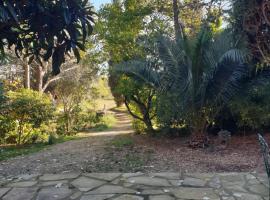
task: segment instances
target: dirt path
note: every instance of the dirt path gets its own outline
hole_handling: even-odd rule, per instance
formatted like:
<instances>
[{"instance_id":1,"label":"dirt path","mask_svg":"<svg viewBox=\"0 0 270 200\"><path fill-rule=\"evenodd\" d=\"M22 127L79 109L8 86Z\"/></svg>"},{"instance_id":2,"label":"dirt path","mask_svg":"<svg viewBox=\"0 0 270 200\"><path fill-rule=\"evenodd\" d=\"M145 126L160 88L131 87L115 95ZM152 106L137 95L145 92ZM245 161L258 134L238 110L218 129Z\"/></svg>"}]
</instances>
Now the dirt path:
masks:
<instances>
[{"instance_id":1,"label":"dirt path","mask_svg":"<svg viewBox=\"0 0 270 200\"><path fill-rule=\"evenodd\" d=\"M11 176L28 173L31 174L56 173L68 172L73 171L80 172L84 172L88 169L93 167L96 163L95 161L100 157L102 157L105 151L105 148L108 144L115 136L129 134L133 132L131 127L131 123L130 119L126 113L122 112L115 112L115 115L118 121L114 128L113 128L108 131L98 132L91 132L86 134L90 136L83 139L70 141L63 143L54 145L37 153L32 154L24 156L21 156L4 161L0 162L0 175L7 176L11 175Z\"/></svg>"}]
</instances>

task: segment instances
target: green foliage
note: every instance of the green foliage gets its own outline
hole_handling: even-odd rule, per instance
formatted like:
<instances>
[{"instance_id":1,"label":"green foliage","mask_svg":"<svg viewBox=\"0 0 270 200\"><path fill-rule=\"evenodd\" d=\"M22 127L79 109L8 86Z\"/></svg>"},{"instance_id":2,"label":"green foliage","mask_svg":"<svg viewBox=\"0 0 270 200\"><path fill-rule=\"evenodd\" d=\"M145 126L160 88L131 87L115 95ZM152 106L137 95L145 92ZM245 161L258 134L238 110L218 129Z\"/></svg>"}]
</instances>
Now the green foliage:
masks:
<instances>
[{"instance_id":1,"label":"green foliage","mask_svg":"<svg viewBox=\"0 0 270 200\"><path fill-rule=\"evenodd\" d=\"M143 20L145 16L151 13L151 8L145 5L145 2L141 0L137 1L133 0L126 0L122 3L118 2L111 3L113 4L108 4L99 11L99 20L96 25L96 31L98 32L99 36L104 42L104 51L108 53L109 57L109 67L112 68L115 63L117 63L128 60L135 57L140 57L143 53L141 46L136 42L140 35L140 33L144 28L144 24ZM121 106L123 103L123 99L122 95L115 90L117 84L119 79L118 75L109 73L109 85L111 88L112 93L118 106Z\"/></svg>"},{"instance_id":2,"label":"green foliage","mask_svg":"<svg viewBox=\"0 0 270 200\"><path fill-rule=\"evenodd\" d=\"M1 53L3 53L5 46L15 46L15 51L17 55L25 51L26 55L30 57L29 62L33 61L34 58L39 61L43 58L46 62L52 57L52 65L54 74L58 74L60 71L60 66L65 60L65 55L72 50L79 62L80 58L79 50L84 50L86 38L92 32L93 18L94 13L87 0L68 0L56 1L44 0L34 1L28 0L24 1L16 0L3 0L0 4L0 19L1 23L0 34L0 43Z\"/></svg>"},{"instance_id":3,"label":"green foliage","mask_svg":"<svg viewBox=\"0 0 270 200\"><path fill-rule=\"evenodd\" d=\"M133 122L134 127L138 132L142 132L144 130L141 128L145 127L144 131L145 130L151 133L154 131L153 124L153 123L155 116L155 106L156 102L155 93L153 89L147 85L140 81L129 77L124 75L123 75L119 81L117 87L116 86L117 91L123 95L125 100L125 104L128 109L128 112L132 115L135 120ZM136 127L140 123L136 120L138 120L144 123L144 125Z\"/></svg>"},{"instance_id":4,"label":"green foliage","mask_svg":"<svg viewBox=\"0 0 270 200\"><path fill-rule=\"evenodd\" d=\"M0 114L1 112L1 108L4 104L5 98L4 93L4 89L3 84L0 80Z\"/></svg>"},{"instance_id":5,"label":"green foliage","mask_svg":"<svg viewBox=\"0 0 270 200\"><path fill-rule=\"evenodd\" d=\"M183 124L183 116L181 112L177 112L182 109L181 108L178 102L181 101L181 100L177 94L178 93L174 93L170 92L171 93L163 93L158 95L157 100L157 121L159 125L159 127L163 128L167 127L165 128L171 127L171 128L176 126L177 127Z\"/></svg>"},{"instance_id":6,"label":"green foliage","mask_svg":"<svg viewBox=\"0 0 270 200\"><path fill-rule=\"evenodd\" d=\"M42 132L42 126L47 123L52 119L53 115L53 108L50 100L48 96L39 93L34 91L25 89L22 89L14 92L10 90L7 94L7 103L5 107L5 114L0 116L0 127L4 134L1 138L14 143L20 144L30 142L36 142L38 139L39 132Z\"/></svg>"},{"instance_id":7,"label":"green foliage","mask_svg":"<svg viewBox=\"0 0 270 200\"><path fill-rule=\"evenodd\" d=\"M268 83L267 85L263 86L253 86L249 89L234 99L234 100L230 105L231 110L233 114L237 119L238 125L239 128L244 129L250 129L258 131L264 129L268 129L270 126L270 107L268 102L270 101L270 94L269 90L270 84Z\"/></svg>"},{"instance_id":8,"label":"green foliage","mask_svg":"<svg viewBox=\"0 0 270 200\"><path fill-rule=\"evenodd\" d=\"M48 145L50 145L54 144L54 140L55 138L53 134L50 134L48 138Z\"/></svg>"},{"instance_id":9,"label":"green foliage","mask_svg":"<svg viewBox=\"0 0 270 200\"><path fill-rule=\"evenodd\" d=\"M101 117L102 118L97 119L95 124L93 128L96 131L104 131L109 129L113 127L116 123L116 118L113 116L115 115L107 114Z\"/></svg>"},{"instance_id":10,"label":"green foliage","mask_svg":"<svg viewBox=\"0 0 270 200\"><path fill-rule=\"evenodd\" d=\"M132 122L132 127L136 134L142 134L146 132L147 131L147 127L146 126L142 121L137 119L133 119Z\"/></svg>"},{"instance_id":11,"label":"green foliage","mask_svg":"<svg viewBox=\"0 0 270 200\"><path fill-rule=\"evenodd\" d=\"M175 123L186 123L193 128L195 132L202 132L206 124L215 118L216 115L219 111L239 90L241 83L248 74L248 69L246 62L245 54L230 43L230 34L226 32L214 37L209 31L202 29L195 38L186 37L181 39L177 43L166 38L159 39L158 52L158 62L147 59L144 61L129 61L118 66L118 71L125 73L130 77L135 77L154 88L162 95L176 97L172 105L179 121ZM167 119L169 124L175 120L175 114L171 114L172 120ZM160 112L162 118L165 111L161 109ZM159 99L159 93L156 98Z\"/></svg>"},{"instance_id":12,"label":"green foliage","mask_svg":"<svg viewBox=\"0 0 270 200\"><path fill-rule=\"evenodd\" d=\"M151 12L149 6L145 6L144 1L126 0L122 4L114 3L108 4L99 11L100 20L97 23L96 28L101 38L105 40L105 44L104 48L109 54L113 63L117 63L131 58L138 55L141 55L141 51L138 47L136 40L139 36L140 31L143 30L143 18Z\"/></svg>"}]
</instances>

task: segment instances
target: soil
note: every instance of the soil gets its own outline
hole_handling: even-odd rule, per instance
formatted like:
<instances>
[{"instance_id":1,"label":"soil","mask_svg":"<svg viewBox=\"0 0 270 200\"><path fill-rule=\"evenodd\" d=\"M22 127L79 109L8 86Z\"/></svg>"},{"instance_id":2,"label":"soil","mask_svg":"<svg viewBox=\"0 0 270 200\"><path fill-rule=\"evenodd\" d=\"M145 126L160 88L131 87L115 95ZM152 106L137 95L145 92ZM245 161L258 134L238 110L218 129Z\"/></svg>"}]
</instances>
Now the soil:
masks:
<instances>
[{"instance_id":1,"label":"soil","mask_svg":"<svg viewBox=\"0 0 270 200\"><path fill-rule=\"evenodd\" d=\"M75 172L176 172L180 171L191 172L241 172L262 171L264 168L256 135L245 136L233 136L228 147L217 146L213 152L208 149L191 149L187 143L187 139L183 138L150 137L146 135L135 135L132 130L130 117L124 112L117 111L115 114L118 122L114 128L108 131L98 132L88 132L86 138L79 140L69 141L61 144L57 144L41 151L30 155L18 157L0 162L0 175L5 176L13 176L21 174L35 174L52 173ZM115 141L125 141L118 146L114 145ZM265 138L270 141L269 134Z\"/></svg>"}]
</instances>

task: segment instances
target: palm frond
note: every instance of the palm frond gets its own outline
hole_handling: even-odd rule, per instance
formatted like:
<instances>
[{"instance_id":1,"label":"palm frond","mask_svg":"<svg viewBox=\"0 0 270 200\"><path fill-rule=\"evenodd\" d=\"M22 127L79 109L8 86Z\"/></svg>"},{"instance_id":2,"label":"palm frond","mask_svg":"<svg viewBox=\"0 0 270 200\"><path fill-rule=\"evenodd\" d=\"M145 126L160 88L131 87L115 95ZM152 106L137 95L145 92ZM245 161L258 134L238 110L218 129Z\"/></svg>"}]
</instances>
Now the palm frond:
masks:
<instances>
[{"instance_id":1,"label":"palm frond","mask_svg":"<svg viewBox=\"0 0 270 200\"><path fill-rule=\"evenodd\" d=\"M249 69L246 63L246 59L244 54L240 50L236 49L232 49L224 53L220 58L215 67L211 68L211 70L205 75L201 90L200 91L202 96L201 100L206 101L210 101L214 102L219 105L226 103L240 90L243 85L243 80L247 77L249 73Z\"/></svg>"},{"instance_id":2,"label":"palm frond","mask_svg":"<svg viewBox=\"0 0 270 200\"><path fill-rule=\"evenodd\" d=\"M184 44L180 42L176 43L173 41L169 40L165 38L163 38L159 40L159 57L162 63L163 68L162 77L163 89L169 90L173 90L177 89L179 92L184 94L188 89L192 83L192 77L191 66L192 64L190 59L186 54L183 48L182 48Z\"/></svg>"},{"instance_id":3,"label":"palm frond","mask_svg":"<svg viewBox=\"0 0 270 200\"><path fill-rule=\"evenodd\" d=\"M149 61L141 60L131 60L133 61L124 62L115 66L114 69L115 72L119 72L127 75L144 82L144 83L148 84L153 87L158 88L160 87L160 74L155 69L155 63Z\"/></svg>"}]
</instances>

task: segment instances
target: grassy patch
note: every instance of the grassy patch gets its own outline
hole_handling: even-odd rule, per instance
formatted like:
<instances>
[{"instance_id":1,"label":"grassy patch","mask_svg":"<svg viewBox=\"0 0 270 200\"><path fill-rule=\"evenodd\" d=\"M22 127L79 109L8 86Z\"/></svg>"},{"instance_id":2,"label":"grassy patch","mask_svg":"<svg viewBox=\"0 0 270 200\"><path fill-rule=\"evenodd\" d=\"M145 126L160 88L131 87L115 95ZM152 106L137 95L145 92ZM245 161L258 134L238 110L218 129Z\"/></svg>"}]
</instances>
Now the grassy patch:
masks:
<instances>
[{"instance_id":1,"label":"grassy patch","mask_svg":"<svg viewBox=\"0 0 270 200\"><path fill-rule=\"evenodd\" d=\"M6 146L0 147L0 161L6 160L17 156L21 156L37 152L41 150L51 146L46 143L37 143L39 144L34 144L19 146ZM54 138L53 140L53 144L61 143L77 139L81 139L80 137L76 136L61 136L57 138Z\"/></svg>"},{"instance_id":2,"label":"grassy patch","mask_svg":"<svg viewBox=\"0 0 270 200\"><path fill-rule=\"evenodd\" d=\"M108 114L104 116L100 119L100 121L92 130L99 132L105 131L111 129L117 122L117 120L113 114Z\"/></svg>"},{"instance_id":3,"label":"grassy patch","mask_svg":"<svg viewBox=\"0 0 270 200\"><path fill-rule=\"evenodd\" d=\"M130 138L126 137L120 137L122 138L117 138L112 141L111 144L112 145L118 148L124 148L122 147L132 146L134 145L134 141Z\"/></svg>"},{"instance_id":4,"label":"grassy patch","mask_svg":"<svg viewBox=\"0 0 270 200\"><path fill-rule=\"evenodd\" d=\"M96 132L100 132L108 130L110 127L109 127L105 124L99 124L94 127L96 128L91 129Z\"/></svg>"}]
</instances>

